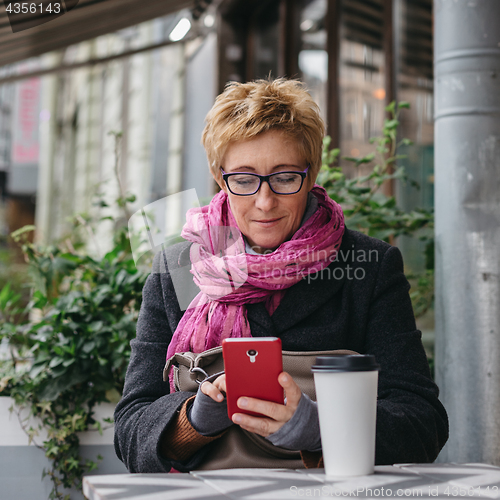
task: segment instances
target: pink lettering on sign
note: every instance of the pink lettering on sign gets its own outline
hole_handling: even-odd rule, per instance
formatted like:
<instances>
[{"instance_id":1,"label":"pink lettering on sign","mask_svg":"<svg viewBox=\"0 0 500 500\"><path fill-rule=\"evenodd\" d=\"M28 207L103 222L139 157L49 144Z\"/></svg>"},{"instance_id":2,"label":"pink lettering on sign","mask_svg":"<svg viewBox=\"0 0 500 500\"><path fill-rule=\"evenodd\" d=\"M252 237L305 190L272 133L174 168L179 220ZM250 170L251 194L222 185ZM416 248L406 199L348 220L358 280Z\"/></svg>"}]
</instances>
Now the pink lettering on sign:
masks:
<instances>
[{"instance_id":1,"label":"pink lettering on sign","mask_svg":"<svg viewBox=\"0 0 500 500\"><path fill-rule=\"evenodd\" d=\"M32 79L19 83L17 105L15 121L15 127L13 136L12 159L12 163L38 163L39 155L38 122L39 116L40 82L40 78L32 78Z\"/></svg>"},{"instance_id":2,"label":"pink lettering on sign","mask_svg":"<svg viewBox=\"0 0 500 500\"><path fill-rule=\"evenodd\" d=\"M13 151L13 155L16 159L15 161L19 163L24 163L37 162L39 155L39 144L34 144L30 146L26 146L19 144L15 144Z\"/></svg>"}]
</instances>

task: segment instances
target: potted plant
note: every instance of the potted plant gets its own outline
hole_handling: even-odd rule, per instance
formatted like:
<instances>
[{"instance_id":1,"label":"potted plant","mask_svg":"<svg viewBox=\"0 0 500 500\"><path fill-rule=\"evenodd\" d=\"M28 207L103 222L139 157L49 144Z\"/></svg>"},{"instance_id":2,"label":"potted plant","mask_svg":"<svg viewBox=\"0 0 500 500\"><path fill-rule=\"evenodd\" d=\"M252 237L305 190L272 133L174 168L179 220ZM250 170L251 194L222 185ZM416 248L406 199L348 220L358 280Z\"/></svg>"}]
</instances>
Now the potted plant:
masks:
<instances>
[{"instance_id":1,"label":"potted plant","mask_svg":"<svg viewBox=\"0 0 500 500\"><path fill-rule=\"evenodd\" d=\"M82 474L96 469L99 456L84 458L81 447L81 439L90 446L97 440L81 433L89 430L96 436L112 423L112 411L120 396L130 353L130 341L135 335L135 325L141 303L143 286L148 273L136 267L131 251L128 234L124 227L116 227L111 250L100 258L87 254L80 233L82 229L88 234L94 234L94 223L115 219L109 215L96 221L81 214L73 218L73 231L56 245L42 246L31 243L27 236L35 227L27 226L13 233L12 238L20 244L28 266L32 293L29 303L23 309L19 304L21 297L8 283L0 291L0 337L4 345L8 344L7 357L1 362L0 395L11 399L2 398L2 408L9 404L16 417L8 419L13 425L26 431L27 443L33 443L44 452L46 459L33 458L45 466L44 474L51 480L52 488L48 498L69 499L68 488L81 489ZM108 429L106 437L109 455L117 462ZM122 208L135 199L130 196L119 198L118 203ZM100 207L107 205L99 199Z\"/></svg>"}]
</instances>

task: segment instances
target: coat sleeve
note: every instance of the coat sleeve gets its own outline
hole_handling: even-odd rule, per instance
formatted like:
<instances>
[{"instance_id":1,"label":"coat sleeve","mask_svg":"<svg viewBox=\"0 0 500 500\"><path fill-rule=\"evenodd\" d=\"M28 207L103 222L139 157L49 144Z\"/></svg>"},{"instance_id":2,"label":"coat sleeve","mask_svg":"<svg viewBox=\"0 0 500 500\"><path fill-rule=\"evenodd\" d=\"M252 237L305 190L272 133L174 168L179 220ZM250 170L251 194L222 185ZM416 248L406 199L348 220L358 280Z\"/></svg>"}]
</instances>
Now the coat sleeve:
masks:
<instances>
[{"instance_id":1,"label":"coat sleeve","mask_svg":"<svg viewBox=\"0 0 500 500\"><path fill-rule=\"evenodd\" d=\"M167 316L165 303L169 302L169 310L173 309L171 303L177 303L171 280L162 259L162 252L154 256L153 271L148 278L143 289L143 299L137 324L136 337L131 343L131 356L125 379L123 395L115 410L114 418L115 422L114 444L118 458L123 461L130 472L169 472L172 467L182 471L191 469L197 460L203 457L200 453L187 464L181 464L165 459L160 452L160 442L164 431L178 413L186 400L194 394L187 392L177 392L169 395L169 384L163 381L163 368L165 364L167 348L172 336L172 319Z\"/></svg>"},{"instance_id":2,"label":"coat sleeve","mask_svg":"<svg viewBox=\"0 0 500 500\"><path fill-rule=\"evenodd\" d=\"M415 320L409 293L410 286L403 272L403 261L400 251L395 247L389 247L381 260L370 306L366 340L366 353L374 354L381 367L379 374L376 438L376 461L378 465L409 462L425 463L434 461L448 438L448 418L444 408L438 399L438 388L432 380L425 352L421 340L421 332L416 329Z\"/></svg>"}]
</instances>

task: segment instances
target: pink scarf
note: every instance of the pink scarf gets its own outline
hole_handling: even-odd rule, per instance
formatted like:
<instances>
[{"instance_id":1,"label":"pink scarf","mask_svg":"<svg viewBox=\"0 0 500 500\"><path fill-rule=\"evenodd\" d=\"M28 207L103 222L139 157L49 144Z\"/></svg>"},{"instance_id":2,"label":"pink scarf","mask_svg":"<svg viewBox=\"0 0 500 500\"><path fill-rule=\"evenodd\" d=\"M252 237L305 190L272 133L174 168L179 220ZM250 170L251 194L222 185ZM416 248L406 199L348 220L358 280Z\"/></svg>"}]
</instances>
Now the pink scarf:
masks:
<instances>
[{"instance_id":1,"label":"pink scarf","mask_svg":"<svg viewBox=\"0 0 500 500\"><path fill-rule=\"evenodd\" d=\"M270 315L274 313L287 289L297 283L309 274L321 271L335 259L344 231L344 217L340 206L329 198L324 188L315 185L312 192L318 200L318 208L296 232L290 240L283 242L272 254L262 255L246 254L244 241L231 211L226 192L220 191L207 206L190 209L181 236L192 243L190 251L194 281L201 291L191 303L178 324L168 348L167 360L176 353L190 351L196 353L221 345L224 338L251 337L245 305L263 301ZM173 380L170 376L170 384L173 391Z\"/></svg>"}]
</instances>

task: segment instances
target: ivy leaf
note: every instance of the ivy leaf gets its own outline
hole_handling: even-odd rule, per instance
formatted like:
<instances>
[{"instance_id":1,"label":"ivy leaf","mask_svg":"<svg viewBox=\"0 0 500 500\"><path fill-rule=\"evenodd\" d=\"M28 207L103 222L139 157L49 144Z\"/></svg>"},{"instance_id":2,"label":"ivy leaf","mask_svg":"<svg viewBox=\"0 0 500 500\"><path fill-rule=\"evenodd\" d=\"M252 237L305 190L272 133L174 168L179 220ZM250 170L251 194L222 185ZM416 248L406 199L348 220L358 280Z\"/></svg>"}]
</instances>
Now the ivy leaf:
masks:
<instances>
[{"instance_id":1,"label":"ivy leaf","mask_svg":"<svg viewBox=\"0 0 500 500\"><path fill-rule=\"evenodd\" d=\"M7 303L10 298L12 293L11 290L10 285L8 282L2 289L0 293L0 309L4 309Z\"/></svg>"},{"instance_id":2,"label":"ivy leaf","mask_svg":"<svg viewBox=\"0 0 500 500\"><path fill-rule=\"evenodd\" d=\"M400 122L396 119L391 119L393 120L387 120L385 123L384 127L390 129L394 129L398 127L399 123Z\"/></svg>"},{"instance_id":3,"label":"ivy leaf","mask_svg":"<svg viewBox=\"0 0 500 500\"><path fill-rule=\"evenodd\" d=\"M89 460L88 460L85 465L88 471L90 472L96 469L97 469L98 465L99 464L93 461Z\"/></svg>"},{"instance_id":4,"label":"ivy leaf","mask_svg":"<svg viewBox=\"0 0 500 500\"><path fill-rule=\"evenodd\" d=\"M88 354L94 350L96 345L95 341L89 341L84 344L83 348L82 348L84 352Z\"/></svg>"},{"instance_id":5,"label":"ivy leaf","mask_svg":"<svg viewBox=\"0 0 500 500\"><path fill-rule=\"evenodd\" d=\"M10 234L10 236L15 240L13 241L19 242L22 236L29 232L37 230L35 229L37 228L33 225L26 225L15 231Z\"/></svg>"},{"instance_id":6,"label":"ivy leaf","mask_svg":"<svg viewBox=\"0 0 500 500\"><path fill-rule=\"evenodd\" d=\"M70 458L66 460L66 464L69 470L76 469L77 469L81 466L80 465L79 461L72 457L70 457Z\"/></svg>"},{"instance_id":7,"label":"ivy leaf","mask_svg":"<svg viewBox=\"0 0 500 500\"><path fill-rule=\"evenodd\" d=\"M58 366L63 363L64 359L56 356L50 361L49 366L50 368L54 368Z\"/></svg>"},{"instance_id":8,"label":"ivy leaf","mask_svg":"<svg viewBox=\"0 0 500 500\"><path fill-rule=\"evenodd\" d=\"M395 101L392 101L390 104L385 107L385 111L390 112L395 112Z\"/></svg>"},{"instance_id":9,"label":"ivy leaf","mask_svg":"<svg viewBox=\"0 0 500 500\"><path fill-rule=\"evenodd\" d=\"M44 401L42 402L37 404L37 407L40 409L41 413L41 418L43 418L45 414L50 412L52 403L48 401Z\"/></svg>"},{"instance_id":10,"label":"ivy leaf","mask_svg":"<svg viewBox=\"0 0 500 500\"><path fill-rule=\"evenodd\" d=\"M47 449L45 455L49 458L52 456L56 456L58 453L60 448L56 445L52 445Z\"/></svg>"},{"instance_id":11,"label":"ivy leaf","mask_svg":"<svg viewBox=\"0 0 500 500\"><path fill-rule=\"evenodd\" d=\"M83 418L84 417L80 414L74 414L71 418L71 425L74 431L76 429L77 423L77 422Z\"/></svg>"},{"instance_id":12,"label":"ivy leaf","mask_svg":"<svg viewBox=\"0 0 500 500\"><path fill-rule=\"evenodd\" d=\"M29 372L29 374L32 379L37 379L35 378L46 369L46 365L44 363L40 363L42 364L34 365Z\"/></svg>"},{"instance_id":13,"label":"ivy leaf","mask_svg":"<svg viewBox=\"0 0 500 500\"><path fill-rule=\"evenodd\" d=\"M33 294L32 299L32 305L33 307L38 309L42 309L47 305L48 301L48 300L47 296L43 294L40 290L36 290Z\"/></svg>"}]
</instances>

